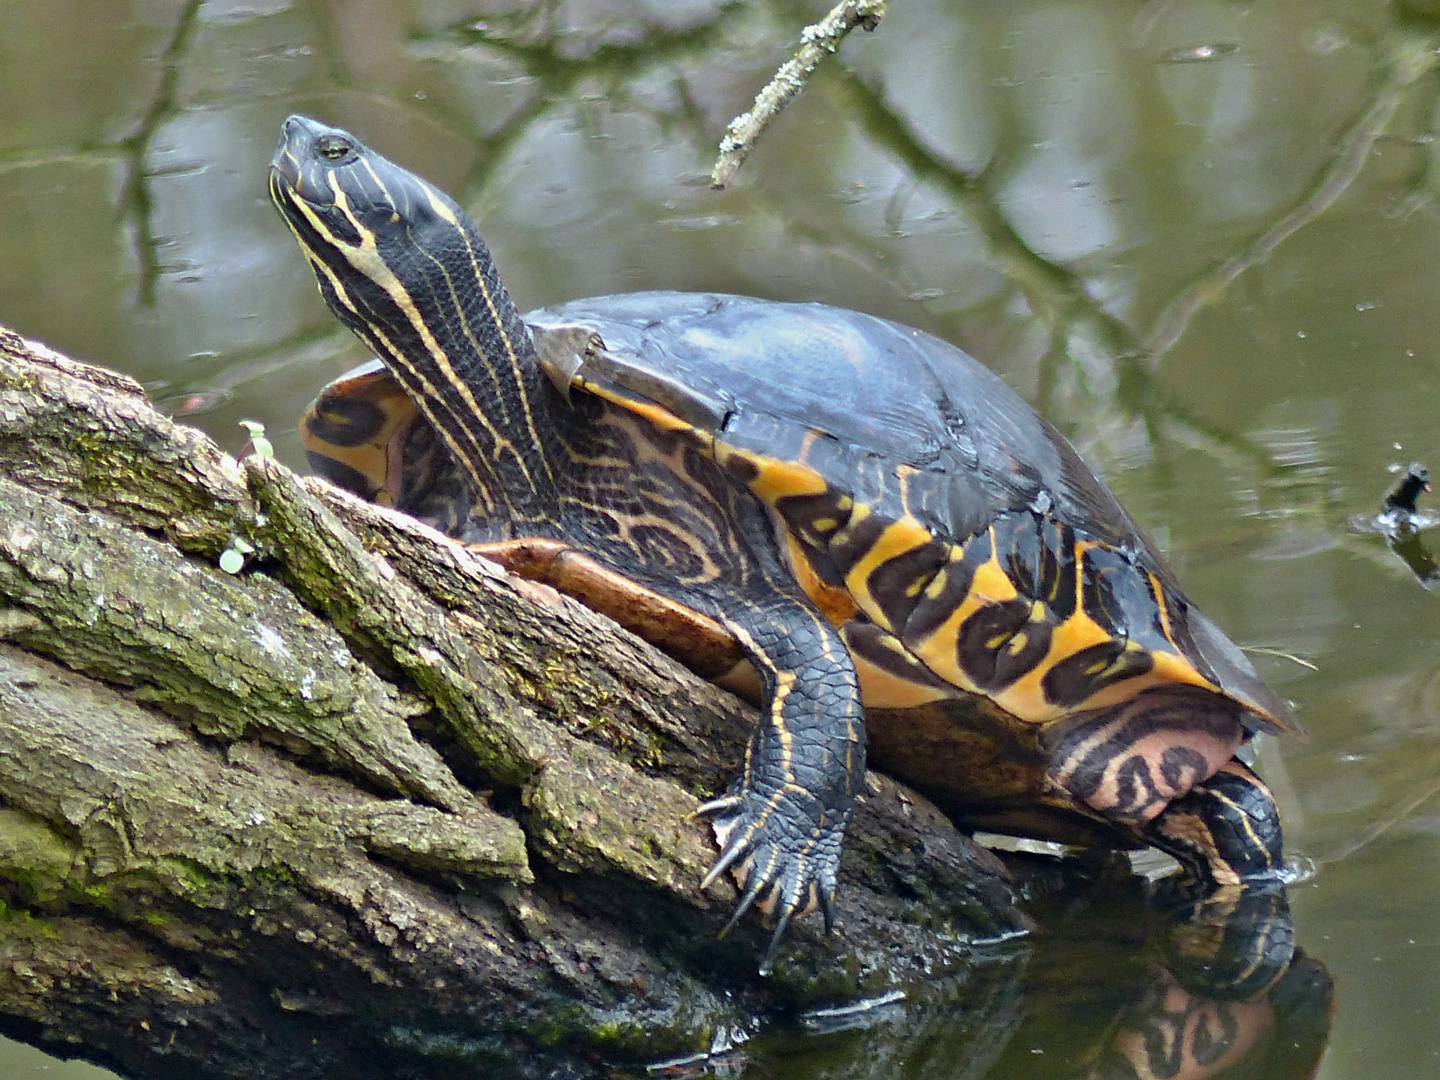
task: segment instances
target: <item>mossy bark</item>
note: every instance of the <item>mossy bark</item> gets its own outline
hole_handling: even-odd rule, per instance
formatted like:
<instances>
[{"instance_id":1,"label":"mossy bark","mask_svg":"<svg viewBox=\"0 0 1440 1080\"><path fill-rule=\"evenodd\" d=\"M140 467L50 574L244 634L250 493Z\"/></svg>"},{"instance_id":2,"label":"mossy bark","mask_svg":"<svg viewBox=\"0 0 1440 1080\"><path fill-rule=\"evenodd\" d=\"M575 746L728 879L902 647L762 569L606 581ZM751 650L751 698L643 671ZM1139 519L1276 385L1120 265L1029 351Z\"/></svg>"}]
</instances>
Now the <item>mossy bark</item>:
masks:
<instances>
[{"instance_id":1,"label":"mossy bark","mask_svg":"<svg viewBox=\"0 0 1440 1080\"><path fill-rule=\"evenodd\" d=\"M757 977L758 924L717 941L734 889L697 886L716 849L693 809L733 775L753 718L749 709L595 613L480 559L417 524L255 457L236 463L200 433L158 415L130 379L74 362L0 328L0 1025L61 1042L145 1076L454 1074L458 1060L487 1075L583 1072L708 1046L719 1027L749 1027L765 1010L868 993L961 962L972 939L1007 933L1021 925L1002 869L916 796L873 774L848 845L841 886L842 932L828 937L802 919L772 978ZM242 574L222 573L216 559L238 537L255 551Z\"/></svg>"}]
</instances>

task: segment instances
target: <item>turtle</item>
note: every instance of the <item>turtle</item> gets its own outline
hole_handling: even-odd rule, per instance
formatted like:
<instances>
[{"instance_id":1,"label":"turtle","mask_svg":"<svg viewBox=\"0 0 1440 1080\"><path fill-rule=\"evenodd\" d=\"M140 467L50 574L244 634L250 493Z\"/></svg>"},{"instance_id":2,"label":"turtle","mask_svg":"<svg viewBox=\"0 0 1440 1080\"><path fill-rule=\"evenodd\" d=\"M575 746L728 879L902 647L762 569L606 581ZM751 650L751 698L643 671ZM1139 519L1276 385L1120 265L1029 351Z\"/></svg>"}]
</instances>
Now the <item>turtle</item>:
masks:
<instances>
[{"instance_id":1,"label":"turtle","mask_svg":"<svg viewBox=\"0 0 1440 1080\"><path fill-rule=\"evenodd\" d=\"M762 971L768 971L790 919L819 907L830 930L842 843L869 760L923 792L969 827L1123 850L1154 845L1174 855L1202 890L1272 884L1284 878L1281 826L1272 794L1238 755L1257 731L1302 733L1299 721L1230 639L1190 601L1157 548L1063 436L992 372L955 346L917 329L840 307L704 293L642 292L574 301L520 316L474 223L447 194L338 129L295 115L286 120L270 172L270 194L311 265L329 308L379 359L324 388L301 422L312 467L345 488L408 512L520 573L556 583L760 706L735 783L697 811L712 822L720 853L702 885L731 872L742 893L725 929L755 906L774 924Z\"/></svg>"}]
</instances>

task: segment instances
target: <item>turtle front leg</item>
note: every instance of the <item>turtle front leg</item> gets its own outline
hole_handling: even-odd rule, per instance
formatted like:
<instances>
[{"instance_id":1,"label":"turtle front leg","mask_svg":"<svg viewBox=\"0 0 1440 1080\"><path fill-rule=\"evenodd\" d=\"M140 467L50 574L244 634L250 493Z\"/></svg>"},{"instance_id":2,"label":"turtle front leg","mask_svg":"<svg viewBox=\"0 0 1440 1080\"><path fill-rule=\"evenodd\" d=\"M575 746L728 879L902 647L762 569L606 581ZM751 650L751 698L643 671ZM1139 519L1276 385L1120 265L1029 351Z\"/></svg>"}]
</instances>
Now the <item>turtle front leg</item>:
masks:
<instances>
[{"instance_id":1,"label":"turtle front leg","mask_svg":"<svg viewBox=\"0 0 1440 1080\"><path fill-rule=\"evenodd\" d=\"M765 690L761 720L748 744L743 770L727 794L702 806L697 813L710 816L722 853L701 884L706 887L727 870L733 871L744 893L722 935L756 902L775 920L774 933L759 971L768 974L790 918L820 906L829 930L833 925L833 902L844 835L865 771L865 731L857 673L838 632L806 601L773 596L730 610L723 619L762 676Z\"/></svg>"}]
</instances>

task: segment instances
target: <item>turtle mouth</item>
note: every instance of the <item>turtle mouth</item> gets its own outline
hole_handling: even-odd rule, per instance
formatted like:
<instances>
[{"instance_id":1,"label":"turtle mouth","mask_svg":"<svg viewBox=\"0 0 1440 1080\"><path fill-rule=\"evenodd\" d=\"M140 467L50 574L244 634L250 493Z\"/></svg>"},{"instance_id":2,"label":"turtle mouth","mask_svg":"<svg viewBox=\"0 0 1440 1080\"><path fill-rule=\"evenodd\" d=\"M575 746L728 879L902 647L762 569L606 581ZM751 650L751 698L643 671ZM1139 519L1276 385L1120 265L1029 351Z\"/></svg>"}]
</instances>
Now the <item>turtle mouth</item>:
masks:
<instances>
[{"instance_id":1,"label":"turtle mouth","mask_svg":"<svg viewBox=\"0 0 1440 1080\"><path fill-rule=\"evenodd\" d=\"M291 115L282 124L280 139L271 163L272 182L276 179L283 181L285 187L293 189L299 184L302 172L301 162L306 156L305 151L315 139L311 131L315 123L300 115Z\"/></svg>"}]
</instances>

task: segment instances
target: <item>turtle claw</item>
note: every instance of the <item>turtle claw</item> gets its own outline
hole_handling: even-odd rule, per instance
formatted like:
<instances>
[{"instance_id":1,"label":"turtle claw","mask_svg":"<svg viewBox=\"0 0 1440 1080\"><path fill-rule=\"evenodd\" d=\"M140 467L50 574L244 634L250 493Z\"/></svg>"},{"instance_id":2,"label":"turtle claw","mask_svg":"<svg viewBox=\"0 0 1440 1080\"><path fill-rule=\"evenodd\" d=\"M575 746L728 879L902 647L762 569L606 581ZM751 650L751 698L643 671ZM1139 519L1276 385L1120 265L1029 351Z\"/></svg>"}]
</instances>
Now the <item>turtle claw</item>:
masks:
<instances>
[{"instance_id":1,"label":"turtle claw","mask_svg":"<svg viewBox=\"0 0 1440 1080\"><path fill-rule=\"evenodd\" d=\"M717 880L729 869L747 855L747 845L739 844L728 844L728 838L731 830L727 829L723 835L720 834L720 827L717 823L714 828L723 847L721 855L709 869L701 881L700 889L706 889ZM743 907L749 907L746 902Z\"/></svg>"},{"instance_id":2,"label":"turtle claw","mask_svg":"<svg viewBox=\"0 0 1440 1080\"><path fill-rule=\"evenodd\" d=\"M754 875L751 880L751 884L746 890L726 923L717 936L723 940L757 900L764 886L763 878L759 875Z\"/></svg>"},{"instance_id":3,"label":"turtle claw","mask_svg":"<svg viewBox=\"0 0 1440 1080\"><path fill-rule=\"evenodd\" d=\"M837 916L834 906L833 888L827 890L823 888L818 890L818 899L827 935L833 933L838 922Z\"/></svg>"},{"instance_id":4,"label":"turtle claw","mask_svg":"<svg viewBox=\"0 0 1440 1080\"><path fill-rule=\"evenodd\" d=\"M734 812L743 806L744 800L742 796L733 794L718 797L699 806L691 814L692 819L698 819L719 814Z\"/></svg>"},{"instance_id":5,"label":"turtle claw","mask_svg":"<svg viewBox=\"0 0 1440 1080\"><path fill-rule=\"evenodd\" d=\"M820 907L829 933L836 923L833 905L844 819L826 821L817 829L807 817L797 818L770 805L757 812L742 792L708 802L696 812L719 815L711 824L722 851L701 882L704 889L730 870L743 894L719 935L723 939L753 907L762 911L774 928L759 970L762 975L769 975L791 919Z\"/></svg>"},{"instance_id":6,"label":"turtle claw","mask_svg":"<svg viewBox=\"0 0 1440 1080\"><path fill-rule=\"evenodd\" d=\"M782 895L782 882L773 880L773 857L766 874L751 874L749 885L727 922L717 936L722 940L754 905L768 885L770 896L758 906L774 921L773 932L758 970L761 976L770 976L784 935L794 915L806 913L813 905L813 901L802 909L798 903L799 896ZM831 928L827 919L827 932ZM814 887L812 882L811 892L813 897Z\"/></svg>"},{"instance_id":7,"label":"turtle claw","mask_svg":"<svg viewBox=\"0 0 1440 1080\"><path fill-rule=\"evenodd\" d=\"M708 888L718 881L723 873L744 858L744 847L733 847L725 849L700 881L700 888ZM734 923L755 900L760 893L759 886L760 878L755 878L756 884L748 889L740 901L740 905L719 935L723 936L727 934Z\"/></svg>"},{"instance_id":8,"label":"turtle claw","mask_svg":"<svg viewBox=\"0 0 1440 1080\"><path fill-rule=\"evenodd\" d=\"M769 945L759 967L758 971L761 976L769 976L772 972L775 959L785 931L789 924L791 915L789 911L783 911L775 921L775 927L771 937Z\"/></svg>"}]
</instances>

